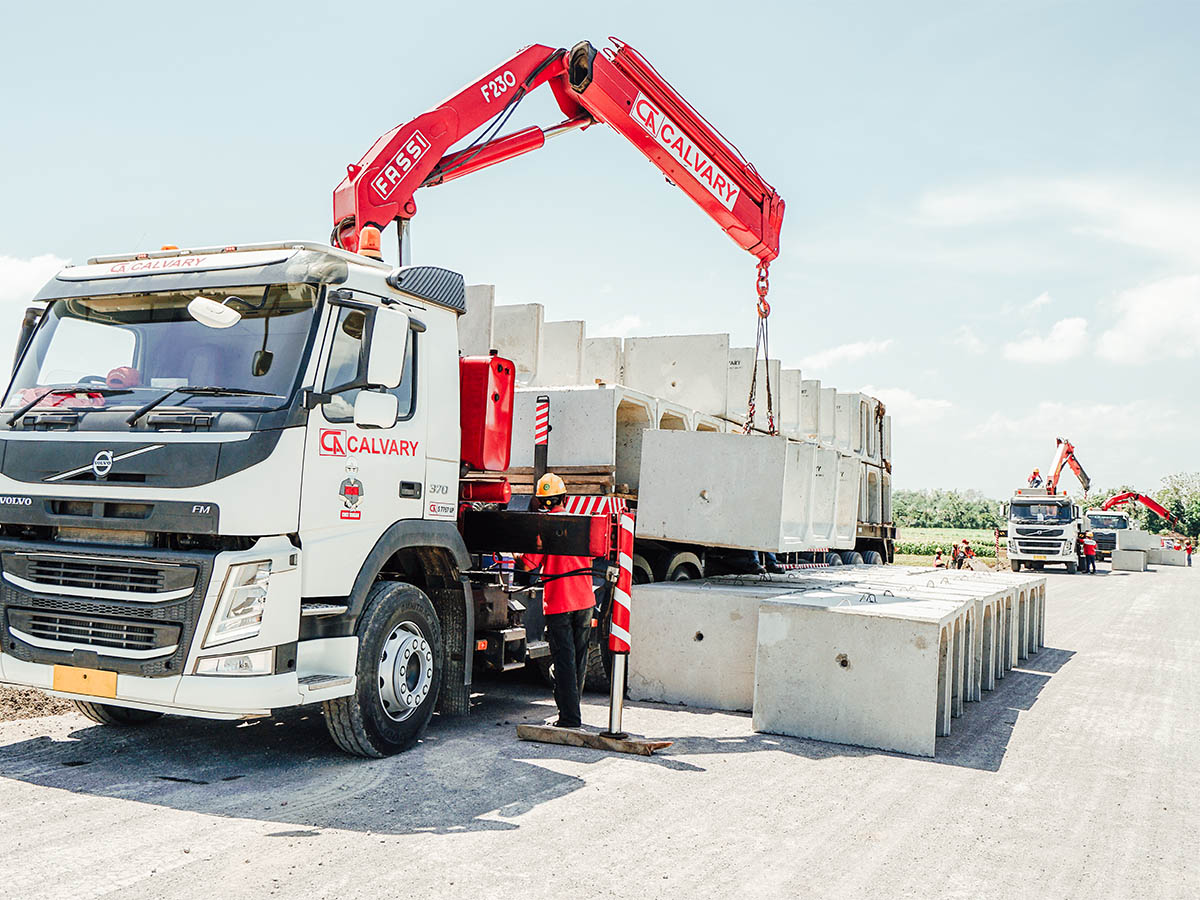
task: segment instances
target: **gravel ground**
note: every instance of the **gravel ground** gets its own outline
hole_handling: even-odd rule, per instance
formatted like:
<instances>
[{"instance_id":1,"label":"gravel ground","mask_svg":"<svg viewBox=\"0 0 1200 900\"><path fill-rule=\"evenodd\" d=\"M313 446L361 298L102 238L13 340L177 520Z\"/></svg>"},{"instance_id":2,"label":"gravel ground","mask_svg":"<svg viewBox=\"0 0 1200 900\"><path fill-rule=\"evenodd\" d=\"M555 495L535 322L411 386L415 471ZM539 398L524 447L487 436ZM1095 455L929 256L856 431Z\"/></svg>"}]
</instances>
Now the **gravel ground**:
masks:
<instances>
[{"instance_id":1,"label":"gravel ground","mask_svg":"<svg viewBox=\"0 0 1200 900\"><path fill-rule=\"evenodd\" d=\"M47 695L40 691L11 687L0 685L0 721L4 721L56 715L74 712L74 705L69 701Z\"/></svg>"},{"instance_id":2,"label":"gravel ground","mask_svg":"<svg viewBox=\"0 0 1200 900\"><path fill-rule=\"evenodd\" d=\"M748 716L636 703L626 711L627 728L677 742L663 754L644 758L516 741L513 723L544 720L553 711L545 690L526 681L485 685L470 719L436 722L415 750L386 760L351 760L332 749L319 714L294 711L275 719L240 723L166 718L139 730L97 726L76 714L0 722L0 896L18 898L248 898L513 897L759 898L838 897L1196 898L1200 893L1196 832L1200 823L1200 694L1193 689L1200 677L1200 576L1194 568L1111 574L1103 564L1098 577L1049 574L1045 648L964 711L932 760L752 732ZM606 713L600 697L588 696L584 722L601 724Z\"/></svg>"}]
</instances>

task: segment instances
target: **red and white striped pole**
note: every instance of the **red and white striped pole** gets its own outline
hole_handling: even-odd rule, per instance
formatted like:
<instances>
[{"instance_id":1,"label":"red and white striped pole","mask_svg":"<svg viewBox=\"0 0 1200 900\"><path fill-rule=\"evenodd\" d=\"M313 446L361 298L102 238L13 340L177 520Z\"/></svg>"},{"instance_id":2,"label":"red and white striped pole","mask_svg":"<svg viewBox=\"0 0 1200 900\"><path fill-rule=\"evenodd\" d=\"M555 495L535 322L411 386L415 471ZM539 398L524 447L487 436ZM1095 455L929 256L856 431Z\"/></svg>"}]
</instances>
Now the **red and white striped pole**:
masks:
<instances>
[{"instance_id":1,"label":"red and white striped pole","mask_svg":"<svg viewBox=\"0 0 1200 900\"><path fill-rule=\"evenodd\" d=\"M613 595L609 637L609 649L612 654L612 668L609 727L603 736L615 738L627 737L622 729L623 705L628 655L630 648L630 609L633 567L634 517L630 511L624 510L620 513L618 533L618 576Z\"/></svg>"},{"instance_id":2,"label":"red and white striped pole","mask_svg":"<svg viewBox=\"0 0 1200 900\"><path fill-rule=\"evenodd\" d=\"M550 430L550 398L546 395L540 395L536 398L534 430L534 479L536 491L536 482L548 471L548 441Z\"/></svg>"}]
</instances>

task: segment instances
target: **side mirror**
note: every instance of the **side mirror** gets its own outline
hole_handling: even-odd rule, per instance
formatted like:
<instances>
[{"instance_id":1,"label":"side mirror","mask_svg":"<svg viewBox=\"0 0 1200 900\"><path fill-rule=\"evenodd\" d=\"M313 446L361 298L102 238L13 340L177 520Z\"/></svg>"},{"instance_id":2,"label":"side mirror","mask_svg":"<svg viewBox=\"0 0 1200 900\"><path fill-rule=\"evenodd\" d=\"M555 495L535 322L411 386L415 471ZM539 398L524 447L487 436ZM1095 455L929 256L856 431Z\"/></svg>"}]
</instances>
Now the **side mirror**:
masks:
<instances>
[{"instance_id":1,"label":"side mirror","mask_svg":"<svg viewBox=\"0 0 1200 900\"><path fill-rule=\"evenodd\" d=\"M355 426L367 428L389 428L396 424L398 416L398 399L394 394L361 389L355 398L354 407Z\"/></svg>"},{"instance_id":2,"label":"side mirror","mask_svg":"<svg viewBox=\"0 0 1200 900\"><path fill-rule=\"evenodd\" d=\"M15 373L16 365L39 322L45 310L43 307L28 307L25 312L22 322L15 352L13 368Z\"/></svg>"},{"instance_id":3,"label":"side mirror","mask_svg":"<svg viewBox=\"0 0 1200 900\"><path fill-rule=\"evenodd\" d=\"M382 307L375 311L373 325L369 341L369 353L366 377L367 383L392 388L397 387L402 380L410 328L409 318L407 314L391 307Z\"/></svg>"}]
</instances>

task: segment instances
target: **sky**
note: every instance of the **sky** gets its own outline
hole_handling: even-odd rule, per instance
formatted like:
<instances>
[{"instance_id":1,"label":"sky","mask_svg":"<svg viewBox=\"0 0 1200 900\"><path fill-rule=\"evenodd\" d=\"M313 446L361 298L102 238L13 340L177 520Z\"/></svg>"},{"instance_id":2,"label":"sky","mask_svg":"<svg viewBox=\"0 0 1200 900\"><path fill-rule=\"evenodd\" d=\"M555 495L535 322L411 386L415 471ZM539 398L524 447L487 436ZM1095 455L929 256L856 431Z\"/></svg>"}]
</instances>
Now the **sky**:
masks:
<instances>
[{"instance_id":1,"label":"sky","mask_svg":"<svg viewBox=\"0 0 1200 900\"><path fill-rule=\"evenodd\" d=\"M998 498L1053 461L1056 436L1069 437L1097 487L1129 484L1151 492L1166 473L1200 470L1196 396L1200 333L1200 72L1195 63L1200 6L1192 3L1035 2L614 3L389 3L23 4L7 11L0 88L0 346L12 345L27 299L66 261L135 250L289 239L327 240L333 187L380 133L427 110L531 42L565 47L614 34L636 47L739 148L788 202L779 258L771 267L772 354L828 386L875 393L893 412L895 487L976 489ZM498 303L542 302L548 319L587 319L590 335L730 332L734 345L754 344L754 261L615 132L596 127L559 137L534 154L418 194L412 260L460 270L470 283L495 283ZM509 127L555 123L558 111L547 92L525 100Z\"/></svg>"}]
</instances>

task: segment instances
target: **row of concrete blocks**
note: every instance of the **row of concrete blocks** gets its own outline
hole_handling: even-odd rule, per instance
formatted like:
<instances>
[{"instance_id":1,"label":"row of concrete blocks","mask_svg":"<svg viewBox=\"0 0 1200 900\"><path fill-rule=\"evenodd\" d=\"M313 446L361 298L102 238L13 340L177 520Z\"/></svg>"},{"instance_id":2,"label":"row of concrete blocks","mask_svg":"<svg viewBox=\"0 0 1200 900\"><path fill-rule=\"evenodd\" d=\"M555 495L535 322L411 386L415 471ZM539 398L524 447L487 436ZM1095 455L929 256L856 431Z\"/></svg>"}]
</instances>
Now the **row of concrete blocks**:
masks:
<instances>
[{"instance_id":1,"label":"row of concrete blocks","mask_svg":"<svg viewBox=\"0 0 1200 900\"><path fill-rule=\"evenodd\" d=\"M698 582L639 586L634 590L629 685L632 698L731 710L752 711L755 730L930 756L934 755L936 737L950 734L952 720L999 683L1018 662L1040 651L1044 635L1045 579L1002 573L953 572L903 567L841 567L762 578L724 578Z\"/></svg>"},{"instance_id":2,"label":"row of concrete blocks","mask_svg":"<svg viewBox=\"0 0 1200 900\"><path fill-rule=\"evenodd\" d=\"M546 322L542 304L494 305L494 285L472 285L467 288L467 312L459 321L460 350L466 355L485 355L491 348L515 362L519 384L535 387L562 387L597 384L620 385L640 391L703 417L740 428L746 423L747 401L755 358L755 348L730 347L729 334L678 335L630 338L586 336L587 326L582 320ZM793 439L813 441L876 464L891 458L891 418L882 413L880 401L864 394L821 387L820 380L804 379L799 369L784 369L779 360L769 360L759 377L757 426L766 427L765 383L768 377L773 389L776 421L782 434ZM723 425L706 422L705 430L727 430Z\"/></svg>"}]
</instances>

